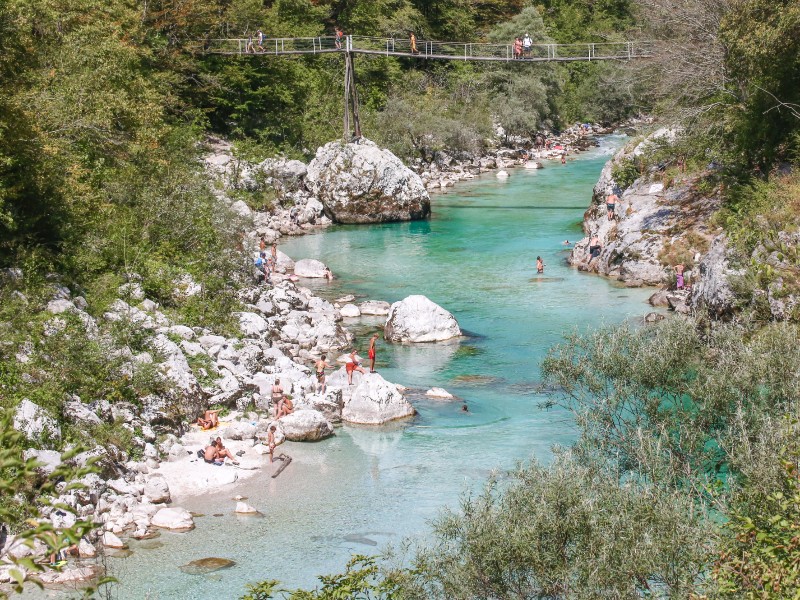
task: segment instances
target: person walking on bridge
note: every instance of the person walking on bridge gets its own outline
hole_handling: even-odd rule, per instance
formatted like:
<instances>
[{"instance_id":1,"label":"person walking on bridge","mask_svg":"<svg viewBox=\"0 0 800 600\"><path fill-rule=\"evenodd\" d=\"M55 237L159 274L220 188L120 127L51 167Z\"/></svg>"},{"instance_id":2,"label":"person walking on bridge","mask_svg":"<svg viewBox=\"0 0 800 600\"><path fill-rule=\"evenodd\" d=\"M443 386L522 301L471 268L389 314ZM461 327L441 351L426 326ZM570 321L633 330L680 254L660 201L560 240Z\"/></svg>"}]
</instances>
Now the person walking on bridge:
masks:
<instances>
[{"instance_id":1,"label":"person walking on bridge","mask_svg":"<svg viewBox=\"0 0 800 600\"><path fill-rule=\"evenodd\" d=\"M419 52L416 45L417 39L413 31L411 31L410 34L410 42L411 54L419 54Z\"/></svg>"},{"instance_id":2,"label":"person walking on bridge","mask_svg":"<svg viewBox=\"0 0 800 600\"><path fill-rule=\"evenodd\" d=\"M257 30L256 43L256 49L260 52L264 52L263 43L264 39L264 35L261 29Z\"/></svg>"},{"instance_id":3,"label":"person walking on bridge","mask_svg":"<svg viewBox=\"0 0 800 600\"><path fill-rule=\"evenodd\" d=\"M522 41L523 47L523 56L527 58L532 58L532 39L528 33L526 33Z\"/></svg>"},{"instance_id":4,"label":"person walking on bridge","mask_svg":"<svg viewBox=\"0 0 800 600\"><path fill-rule=\"evenodd\" d=\"M335 28L335 46L337 50L342 50L343 31L341 27L337 25Z\"/></svg>"}]
</instances>

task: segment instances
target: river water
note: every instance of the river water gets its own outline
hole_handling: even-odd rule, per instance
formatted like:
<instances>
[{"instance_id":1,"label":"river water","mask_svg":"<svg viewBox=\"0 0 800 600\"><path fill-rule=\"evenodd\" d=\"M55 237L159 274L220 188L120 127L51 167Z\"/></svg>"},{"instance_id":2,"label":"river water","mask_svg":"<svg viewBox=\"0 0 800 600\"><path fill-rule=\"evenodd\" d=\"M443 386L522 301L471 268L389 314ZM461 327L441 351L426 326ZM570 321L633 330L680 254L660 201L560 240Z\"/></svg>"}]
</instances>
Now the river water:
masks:
<instances>
[{"instance_id":1,"label":"river water","mask_svg":"<svg viewBox=\"0 0 800 600\"><path fill-rule=\"evenodd\" d=\"M539 365L548 347L559 341L565 332L638 317L647 312L648 290L626 289L604 279L577 272L566 265L564 240L581 238L581 219L602 166L620 140L607 137L600 148L562 166L553 162L541 170L514 169L506 182L490 174L434 198L431 221L367 226L340 226L284 242L280 248L294 258L318 258L327 263L338 277L333 283L311 282L317 293L332 299L347 293L391 302L412 294L423 294L450 310L468 335L461 343L392 347L380 340L377 368L386 379L412 387L442 386L468 404L470 413L460 412L461 404L415 399L419 415L409 422L384 428L341 427L334 438L315 444L288 444L281 448L295 459L277 480L257 476L234 491L180 502L187 509L203 513L194 532L162 535L146 543L131 541L132 557L111 560L112 573L122 582L115 590L119 599L239 598L247 582L276 578L288 586L313 586L317 575L341 571L351 553L372 554L407 537L424 537L430 521L443 506L457 507L460 495L480 488L493 469L506 470L532 457L547 461L553 444L569 444L575 433L569 415L557 409L541 409ZM187 575L177 567L208 555L231 558L236 566L208 575ZM232 515L234 493L243 494L265 516L245 518ZM373 319L354 326L362 356L366 354L367 336L381 324ZM544 276L536 276L536 255L547 264Z\"/></svg>"}]
</instances>

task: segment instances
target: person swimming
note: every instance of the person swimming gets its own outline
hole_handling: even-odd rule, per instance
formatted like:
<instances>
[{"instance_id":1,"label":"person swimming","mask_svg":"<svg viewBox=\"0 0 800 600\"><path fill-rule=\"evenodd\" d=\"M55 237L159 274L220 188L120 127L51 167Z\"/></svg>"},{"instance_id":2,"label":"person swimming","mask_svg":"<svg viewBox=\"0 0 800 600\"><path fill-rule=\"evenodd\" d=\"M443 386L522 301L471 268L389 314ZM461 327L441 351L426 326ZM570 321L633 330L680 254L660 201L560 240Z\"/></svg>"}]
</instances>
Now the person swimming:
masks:
<instances>
[{"instance_id":1,"label":"person swimming","mask_svg":"<svg viewBox=\"0 0 800 600\"><path fill-rule=\"evenodd\" d=\"M542 274L544 271L545 263L544 265L543 261L540 256L537 256L536 262L537 272L537 273Z\"/></svg>"}]
</instances>

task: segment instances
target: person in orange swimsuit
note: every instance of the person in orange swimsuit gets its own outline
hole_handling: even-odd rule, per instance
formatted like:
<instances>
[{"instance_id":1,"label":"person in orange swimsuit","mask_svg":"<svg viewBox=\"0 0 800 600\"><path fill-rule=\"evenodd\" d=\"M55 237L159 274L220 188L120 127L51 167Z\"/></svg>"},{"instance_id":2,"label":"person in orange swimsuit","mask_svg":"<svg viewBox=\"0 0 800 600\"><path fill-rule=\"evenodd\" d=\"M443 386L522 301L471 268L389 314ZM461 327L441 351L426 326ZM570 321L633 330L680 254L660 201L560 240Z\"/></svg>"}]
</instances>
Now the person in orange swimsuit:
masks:
<instances>
[{"instance_id":1,"label":"person in orange swimsuit","mask_svg":"<svg viewBox=\"0 0 800 600\"><path fill-rule=\"evenodd\" d=\"M369 347L368 356L371 362L370 367L370 372L375 374L376 346L376 342L379 336L376 332L371 338Z\"/></svg>"},{"instance_id":2,"label":"person in orange swimsuit","mask_svg":"<svg viewBox=\"0 0 800 600\"><path fill-rule=\"evenodd\" d=\"M350 360L346 363L346 371L348 379L348 385L352 385L352 377L354 371L358 371L362 373L362 374L366 374L366 371L362 368L357 360L356 350L353 348L349 357Z\"/></svg>"}]
</instances>

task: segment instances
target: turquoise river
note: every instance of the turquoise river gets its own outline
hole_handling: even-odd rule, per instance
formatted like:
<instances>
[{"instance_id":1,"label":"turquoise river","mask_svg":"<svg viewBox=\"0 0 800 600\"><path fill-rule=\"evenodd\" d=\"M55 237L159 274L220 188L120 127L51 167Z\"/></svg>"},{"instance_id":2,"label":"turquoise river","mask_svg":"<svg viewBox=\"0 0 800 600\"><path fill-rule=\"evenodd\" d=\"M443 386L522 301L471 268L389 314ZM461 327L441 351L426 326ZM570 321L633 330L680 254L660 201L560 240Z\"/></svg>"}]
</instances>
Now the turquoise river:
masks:
<instances>
[{"instance_id":1,"label":"turquoise river","mask_svg":"<svg viewBox=\"0 0 800 600\"><path fill-rule=\"evenodd\" d=\"M341 427L331 439L315 444L288 444L282 448L295 459L277 480L256 475L233 490L179 502L184 508L204 514L193 531L182 534L165 533L150 542L131 541L132 556L109 561L113 573L121 582L114 591L120 599L239 598L247 582L276 578L288 586L312 586L316 575L341 571L351 553L375 554L385 545L425 536L429 523L444 506L457 507L461 494L480 488L493 470L507 470L532 456L547 461L554 444L569 444L575 434L569 414L557 409L543 410L539 364L548 349L567 332L640 317L649 310L645 303L650 290L622 288L605 279L577 272L566 264L567 249L561 242L581 238L581 221L602 166L621 138L609 137L600 146L563 166L550 162L541 170L513 169L509 179L501 182L491 173L432 198L433 216L429 221L368 226L341 226L282 242L281 249L294 258L317 258L327 263L338 278L332 283L311 283L316 293L330 299L351 293L363 298L397 301L411 294L424 294L453 313L468 336L458 344L392 346L380 341L377 368L386 379L414 388L443 387L469 404L469 414L460 412L461 404L414 400L419 415L406 423L383 428ZM236 560L235 567L207 575L185 575L177 567L211 555ZM259 518L234 517L232 495L239 493L265 515ZM382 324L376 320L353 323L361 354L366 356L367 336ZM537 254L547 263L545 274L537 277L535 267Z\"/></svg>"}]
</instances>

